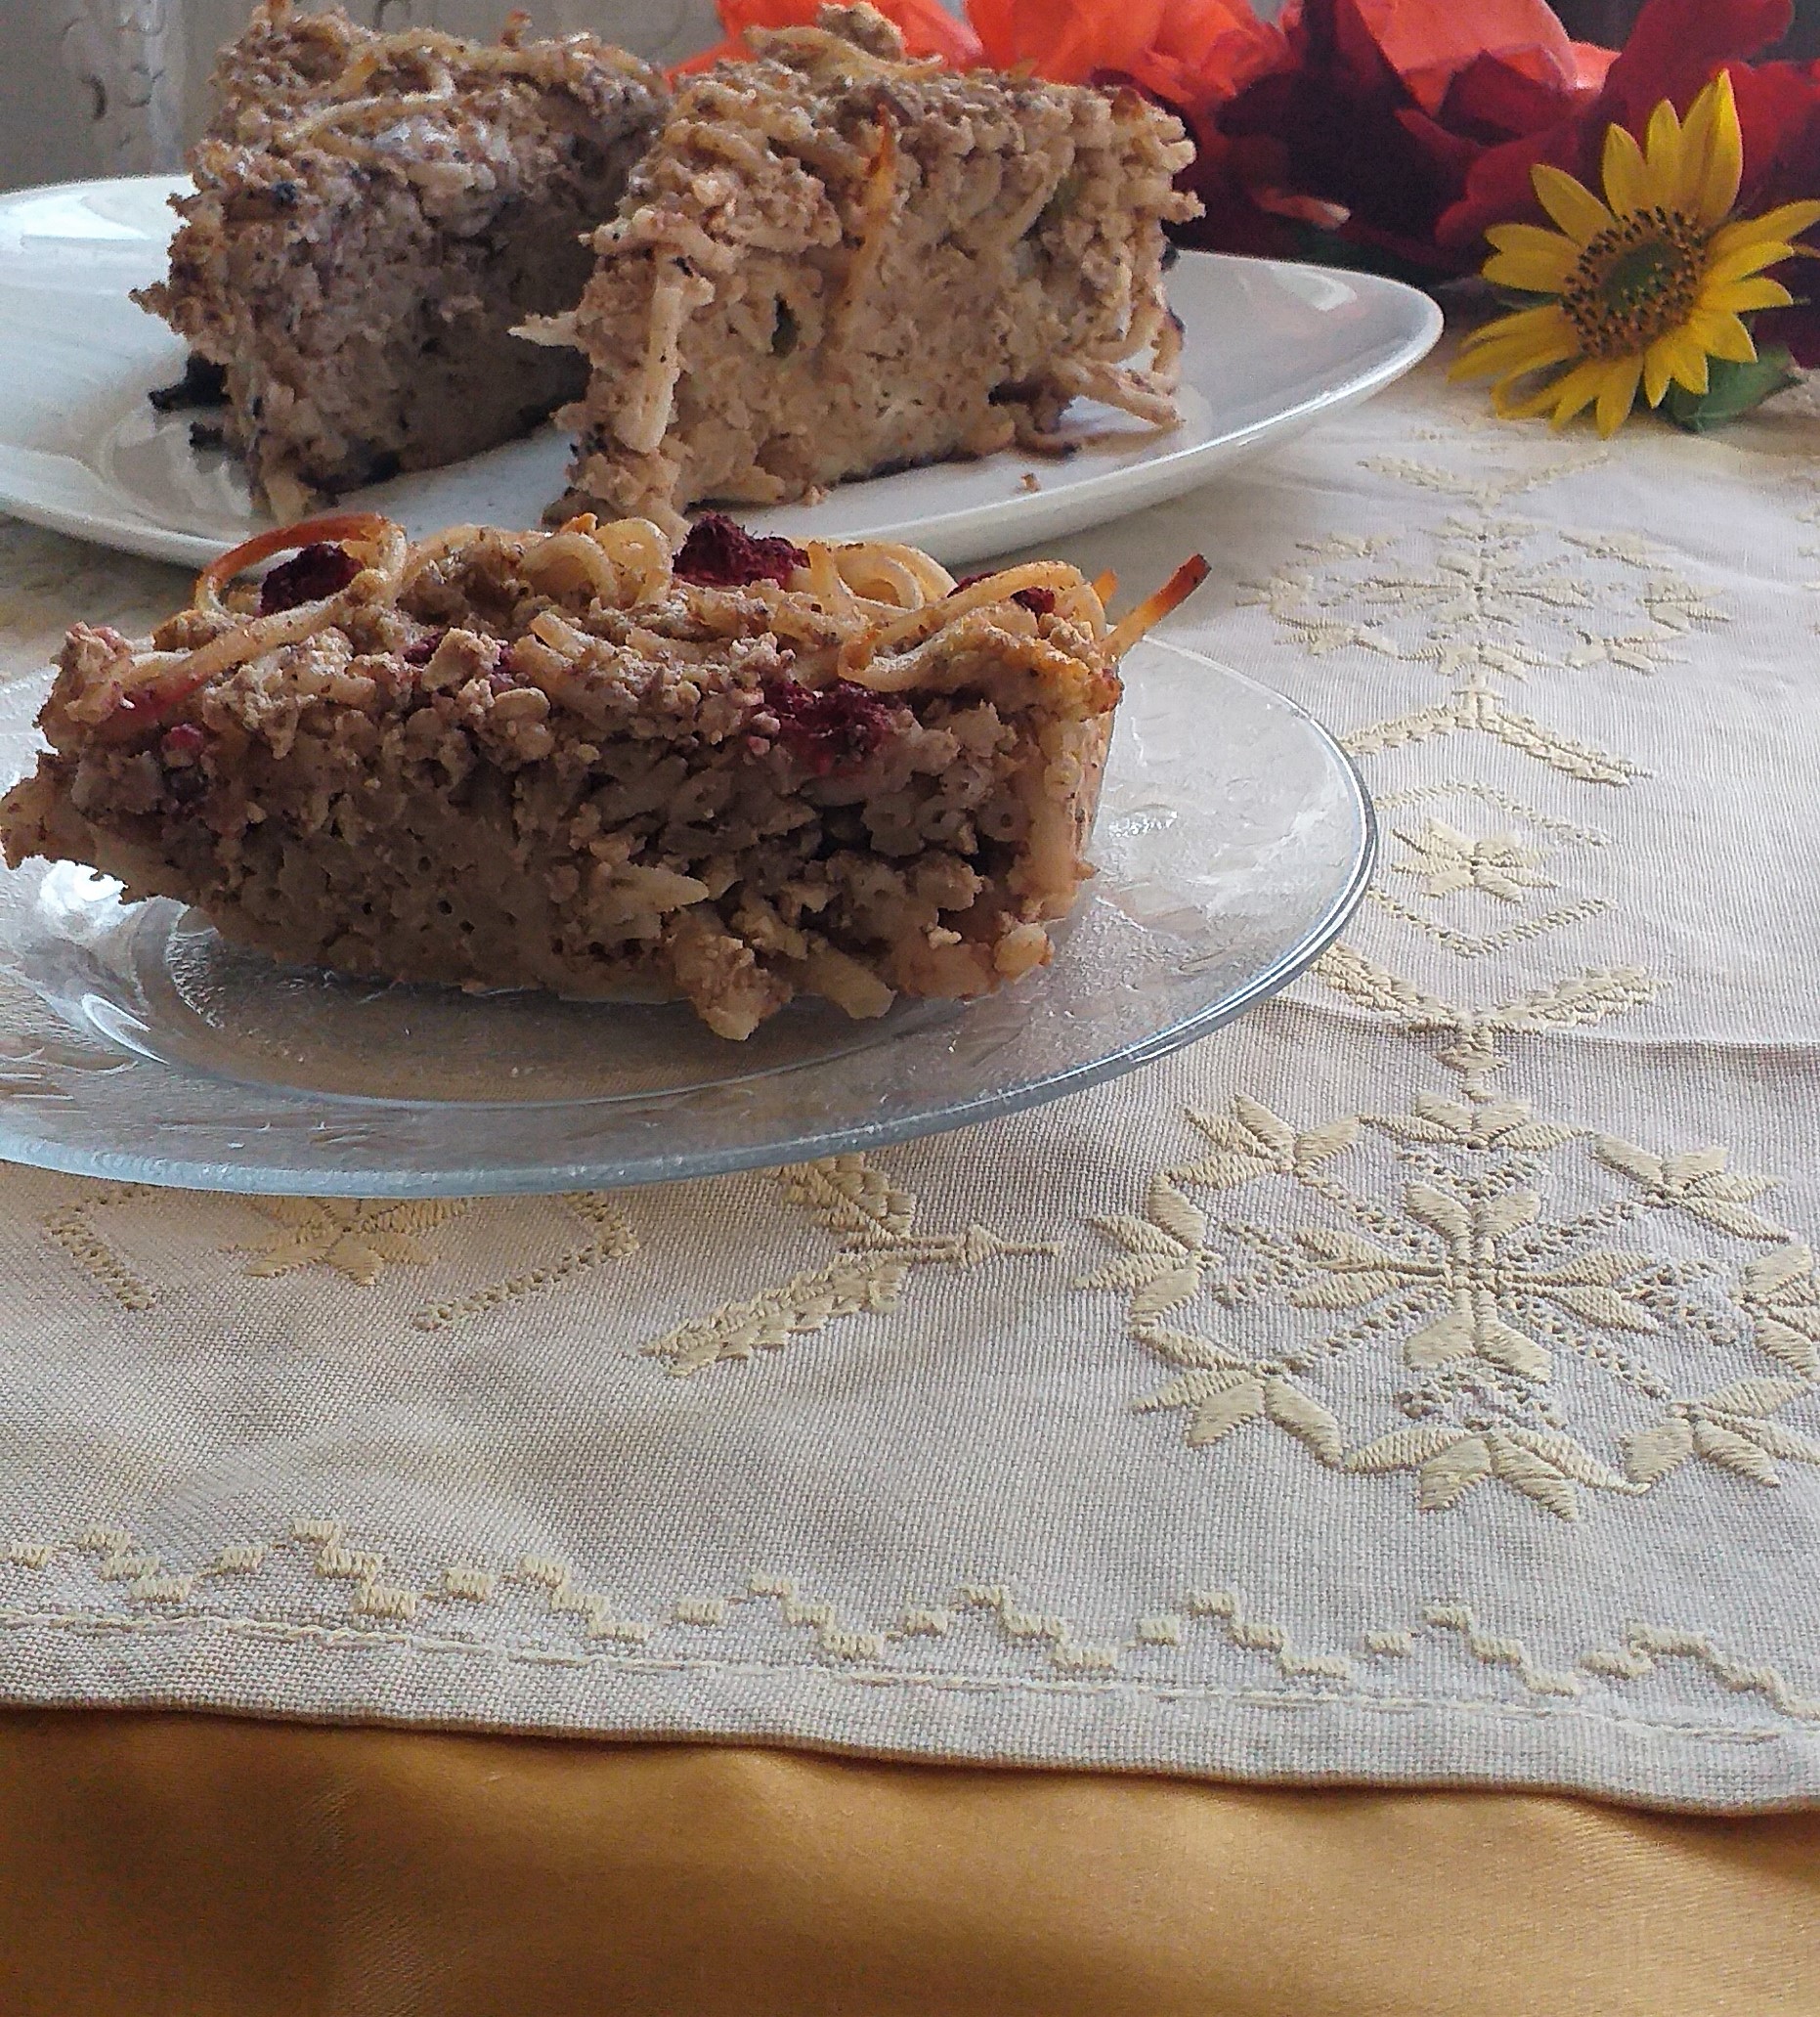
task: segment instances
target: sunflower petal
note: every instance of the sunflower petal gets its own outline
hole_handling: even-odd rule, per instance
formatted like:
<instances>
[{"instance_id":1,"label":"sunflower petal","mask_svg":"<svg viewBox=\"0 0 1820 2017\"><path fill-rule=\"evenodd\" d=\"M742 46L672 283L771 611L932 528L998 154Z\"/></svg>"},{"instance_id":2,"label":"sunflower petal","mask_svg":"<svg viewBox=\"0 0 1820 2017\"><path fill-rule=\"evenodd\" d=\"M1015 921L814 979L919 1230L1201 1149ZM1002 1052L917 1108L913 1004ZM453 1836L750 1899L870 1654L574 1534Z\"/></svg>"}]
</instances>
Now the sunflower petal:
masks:
<instances>
[{"instance_id":1,"label":"sunflower petal","mask_svg":"<svg viewBox=\"0 0 1820 2017\"><path fill-rule=\"evenodd\" d=\"M1757 353L1750 332L1734 312L1698 309L1690 316L1686 326L1687 334L1709 355L1735 363L1751 363L1755 361Z\"/></svg>"},{"instance_id":2,"label":"sunflower petal","mask_svg":"<svg viewBox=\"0 0 1820 2017\"><path fill-rule=\"evenodd\" d=\"M1550 425L1556 429L1562 428L1598 396L1610 369L1605 362L1587 361L1567 373L1549 389L1556 405Z\"/></svg>"},{"instance_id":3,"label":"sunflower petal","mask_svg":"<svg viewBox=\"0 0 1820 2017\"><path fill-rule=\"evenodd\" d=\"M1564 315L1557 304L1550 302L1503 316L1473 330L1465 338L1462 347L1468 350L1488 344L1535 334L1552 333L1568 326Z\"/></svg>"},{"instance_id":4,"label":"sunflower petal","mask_svg":"<svg viewBox=\"0 0 1820 2017\"><path fill-rule=\"evenodd\" d=\"M1575 178L1552 164L1538 163L1532 167L1532 184L1542 206L1573 241L1582 246L1603 232L1612 229L1616 220L1603 202Z\"/></svg>"},{"instance_id":5,"label":"sunflower petal","mask_svg":"<svg viewBox=\"0 0 1820 2017\"><path fill-rule=\"evenodd\" d=\"M1754 218L1736 220L1719 228L1709 241L1709 250L1715 257L1721 257L1741 244L1761 240L1792 241L1820 220L1820 201L1801 200L1784 204Z\"/></svg>"},{"instance_id":6,"label":"sunflower petal","mask_svg":"<svg viewBox=\"0 0 1820 2017\"><path fill-rule=\"evenodd\" d=\"M1543 348L1528 344L1458 361L1451 369L1448 375L1452 381L1474 378L1505 379L1526 376L1539 371L1570 362L1581 354L1578 343L1563 342Z\"/></svg>"},{"instance_id":7,"label":"sunflower petal","mask_svg":"<svg viewBox=\"0 0 1820 2017\"><path fill-rule=\"evenodd\" d=\"M1672 348L1677 331L1652 341L1644 355L1643 391L1646 402L1652 408L1660 405L1672 376L1671 366Z\"/></svg>"},{"instance_id":8,"label":"sunflower petal","mask_svg":"<svg viewBox=\"0 0 1820 2017\"><path fill-rule=\"evenodd\" d=\"M1471 363L1471 371L1457 373L1459 376L1514 377L1524 375L1577 359L1582 354L1579 336L1569 329L1553 339L1531 338L1475 355Z\"/></svg>"},{"instance_id":9,"label":"sunflower petal","mask_svg":"<svg viewBox=\"0 0 1820 2017\"><path fill-rule=\"evenodd\" d=\"M1598 393L1594 421L1601 437L1608 438L1615 433L1631 412L1642 373L1643 362L1641 356L1609 361L1605 381Z\"/></svg>"},{"instance_id":10,"label":"sunflower petal","mask_svg":"<svg viewBox=\"0 0 1820 2017\"><path fill-rule=\"evenodd\" d=\"M1538 389L1522 396L1513 395L1512 389L1518 377L1529 374L1519 373L1500 380L1492 388L1493 409L1498 417L1515 419L1533 417L1545 412L1556 403L1561 378L1558 374Z\"/></svg>"},{"instance_id":11,"label":"sunflower petal","mask_svg":"<svg viewBox=\"0 0 1820 2017\"><path fill-rule=\"evenodd\" d=\"M1656 106L1649 120L1646 137L1645 175L1646 199L1642 207L1668 207L1676 202L1682 178L1684 153L1682 128L1672 103L1665 99Z\"/></svg>"},{"instance_id":12,"label":"sunflower petal","mask_svg":"<svg viewBox=\"0 0 1820 2017\"><path fill-rule=\"evenodd\" d=\"M1691 110L1683 132L1691 136L1699 125L1701 146L1687 165L1681 205L1709 229L1721 223L1736 200L1742 177L1743 144L1730 74L1723 71L1700 94Z\"/></svg>"},{"instance_id":13,"label":"sunflower petal","mask_svg":"<svg viewBox=\"0 0 1820 2017\"><path fill-rule=\"evenodd\" d=\"M1513 274L1519 269L1539 276L1545 274L1552 277L1538 282L1536 291L1558 292L1572 271L1581 251L1574 241L1557 232L1527 224L1508 224L1490 227L1486 234L1497 257L1485 268L1488 279L1500 280L1503 274L1491 271L1494 264ZM1509 285L1526 285L1511 278Z\"/></svg>"},{"instance_id":14,"label":"sunflower petal","mask_svg":"<svg viewBox=\"0 0 1820 2017\"><path fill-rule=\"evenodd\" d=\"M1558 235L1537 231L1536 237L1544 241L1546 246L1495 251L1482 269L1485 280L1530 292L1559 293L1572 276L1580 255L1576 247Z\"/></svg>"},{"instance_id":15,"label":"sunflower petal","mask_svg":"<svg viewBox=\"0 0 1820 2017\"><path fill-rule=\"evenodd\" d=\"M1723 285L1751 275L1794 256L1794 248L1786 242L1771 240L1742 243L1711 261L1703 278L1705 286Z\"/></svg>"},{"instance_id":16,"label":"sunflower petal","mask_svg":"<svg viewBox=\"0 0 1820 2017\"><path fill-rule=\"evenodd\" d=\"M1712 146L1718 104L1715 82L1701 90L1690 106L1683 124L1679 181L1671 198L1676 208L1690 216L1696 213Z\"/></svg>"},{"instance_id":17,"label":"sunflower petal","mask_svg":"<svg viewBox=\"0 0 1820 2017\"><path fill-rule=\"evenodd\" d=\"M1655 340L1645 354L1643 387L1646 400L1651 407L1659 406L1670 382L1678 382L1694 394L1704 394L1708 388L1708 367L1706 354L1697 339L1684 327L1669 331Z\"/></svg>"},{"instance_id":18,"label":"sunflower petal","mask_svg":"<svg viewBox=\"0 0 1820 2017\"><path fill-rule=\"evenodd\" d=\"M1709 285L1701 290L1700 306L1709 310L1727 310L1737 314L1789 306L1794 298L1789 289L1779 282L1760 276L1727 284L1715 289Z\"/></svg>"},{"instance_id":19,"label":"sunflower petal","mask_svg":"<svg viewBox=\"0 0 1820 2017\"><path fill-rule=\"evenodd\" d=\"M1707 353L1690 329L1684 328L1660 340L1667 347L1669 373L1673 379L1691 393L1701 397L1708 391L1710 382Z\"/></svg>"},{"instance_id":20,"label":"sunflower petal","mask_svg":"<svg viewBox=\"0 0 1820 2017\"><path fill-rule=\"evenodd\" d=\"M1675 183L1668 200L1668 208L1692 219L1698 215L1701 189L1712 151L1711 119L1701 117L1701 102L1697 99L1683 126L1682 141Z\"/></svg>"},{"instance_id":21,"label":"sunflower petal","mask_svg":"<svg viewBox=\"0 0 1820 2017\"><path fill-rule=\"evenodd\" d=\"M1450 379L1501 375L1533 370L1570 358L1580 351L1580 339L1558 305L1549 303L1538 308L1503 317L1470 333L1449 373Z\"/></svg>"},{"instance_id":22,"label":"sunflower petal","mask_svg":"<svg viewBox=\"0 0 1820 2017\"><path fill-rule=\"evenodd\" d=\"M1485 236L1494 248L1500 251L1520 251L1526 249L1545 250L1564 245L1571 250L1577 249L1571 241L1558 232L1528 223L1507 223L1488 226Z\"/></svg>"},{"instance_id":23,"label":"sunflower petal","mask_svg":"<svg viewBox=\"0 0 1820 2017\"><path fill-rule=\"evenodd\" d=\"M1622 216L1649 206L1654 199L1647 163L1634 138L1625 127L1615 123L1608 127L1602 159L1602 177L1605 194L1613 211Z\"/></svg>"},{"instance_id":24,"label":"sunflower petal","mask_svg":"<svg viewBox=\"0 0 1820 2017\"><path fill-rule=\"evenodd\" d=\"M1450 365L1447 375L1451 381L1457 382L1470 379L1494 377L1522 373L1534 368L1531 363L1532 344L1525 342L1461 354Z\"/></svg>"},{"instance_id":25,"label":"sunflower petal","mask_svg":"<svg viewBox=\"0 0 1820 2017\"><path fill-rule=\"evenodd\" d=\"M1525 329L1494 333L1470 344L1462 345L1461 355L1470 357L1477 367L1488 358L1508 354L1522 355L1568 340L1576 340L1565 317L1557 316L1549 323L1531 326Z\"/></svg>"}]
</instances>

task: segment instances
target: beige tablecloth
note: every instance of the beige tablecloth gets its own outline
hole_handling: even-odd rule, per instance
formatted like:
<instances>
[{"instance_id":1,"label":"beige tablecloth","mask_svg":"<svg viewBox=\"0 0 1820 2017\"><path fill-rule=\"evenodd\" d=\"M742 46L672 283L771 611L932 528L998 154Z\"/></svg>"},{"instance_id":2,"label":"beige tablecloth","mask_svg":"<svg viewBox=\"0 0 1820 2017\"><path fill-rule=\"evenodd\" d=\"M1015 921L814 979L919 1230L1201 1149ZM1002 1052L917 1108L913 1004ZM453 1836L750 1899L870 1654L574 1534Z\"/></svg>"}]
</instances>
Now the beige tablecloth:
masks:
<instances>
[{"instance_id":1,"label":"beige tablecloth","mask_svg":"<svg viewBox=\"0 0 1820 2017\"><path fill-rule=\"evenodd\" d=\"M0 1694L16 1703L191 1707L553 1732L769 1739L845 1751L1273 1779L1572 1786L1669 1807L1764 1808L1820 1794L1820 1282L1813 1269L1817 1005L1814 677L1820 416L1796 398L1711 441L1643 422L1610 445L1493 422L1432 367L1376 403L1178 504L1066 543L1072 556L1142 588L1199 547L1215 576L1170 633L1295 695L1341 732L1376 795L1387 846L1377 886L1343 944L1287 997L1177 1057L1039 1113L834 1164L616 1195L415 1206L182 1196L15 1168L0 1179ZM30 669L71 616L137 623L181 593L178 577L12 526L0 532L6 671ZM62 1067L14 1043L12 1097Z\"/></svg>"}]
</instances>

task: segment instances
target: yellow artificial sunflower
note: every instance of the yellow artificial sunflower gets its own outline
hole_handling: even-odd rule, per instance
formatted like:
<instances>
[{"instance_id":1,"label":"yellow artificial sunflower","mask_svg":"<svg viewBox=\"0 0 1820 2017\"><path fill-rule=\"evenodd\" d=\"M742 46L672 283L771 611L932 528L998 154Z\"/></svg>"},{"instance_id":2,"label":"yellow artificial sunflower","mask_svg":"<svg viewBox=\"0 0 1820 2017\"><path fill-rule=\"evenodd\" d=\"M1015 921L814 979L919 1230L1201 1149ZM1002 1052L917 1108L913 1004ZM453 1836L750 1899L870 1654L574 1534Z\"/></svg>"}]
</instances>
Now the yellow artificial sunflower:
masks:
<instances>
[{"instance_id":1,"label":"yellow artificial sunflower","mask_svg":"<svg viewBox=\"0 0 1820 2017\"><path fill-rule=\"evenodd\" d=\"M1490 323L1467 337L1452 377L1493 376L1493 403L1500 416L1520 418L1549 411L1558 428L1594 403L1599 434L1611 436L1631 411L1639 385L1652 408L1674 382L1699 396L1709 389L1709 358L1752 363L1757 354L1742 314L1790 304L1790 291L1762 271L1795 255L1791 241L1820 219L1820 201L1790 202L1755 218L1726 221L1739 190L1743 164L1742 138L1729 75L1722 73L1695 98L1684 124L1666 100L1651 114L1644 148L1620 124L1608 127L1602 161L1604 201L1560 168L1539 163L1531 170L1536 195L1561 231L1525 224L1496 225L1486 233L1495 250L1483 272L1493 282L1554 299ZM1517 382L1544 370L1553 373L1539 389L1516 395Z\"/></svg>"}]
</instances>

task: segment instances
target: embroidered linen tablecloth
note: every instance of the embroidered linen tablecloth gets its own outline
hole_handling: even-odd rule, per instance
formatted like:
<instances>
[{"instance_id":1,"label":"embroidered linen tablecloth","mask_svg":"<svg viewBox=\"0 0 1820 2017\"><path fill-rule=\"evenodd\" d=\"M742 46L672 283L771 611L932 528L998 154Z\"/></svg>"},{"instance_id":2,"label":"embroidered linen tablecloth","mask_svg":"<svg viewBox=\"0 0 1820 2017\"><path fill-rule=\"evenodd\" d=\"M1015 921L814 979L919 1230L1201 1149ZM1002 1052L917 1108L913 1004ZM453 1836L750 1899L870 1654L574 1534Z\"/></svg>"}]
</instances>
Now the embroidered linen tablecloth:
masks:
<instances>
[{"instance_id":1,"label":"embroidered linen tablecloth","mask_svg":"<svg viewBox=\"0 0 1820 2017\"><path fill-rule=\"evenodd\" d=\"M1820 407L1791 398L1714 441L1640 424L1610 445L1490 421L1432 366L1367 408L1190 499L1068 543L1068 556L1142 588L1199 547L1215 574L1170 634L1291 693L1340 732L1374 791L1386 840L1379 882L1342 943L1292 992L1186 1053L1042 1112L862 1158L634 1193L415 1205L193 1196L13 1168L0 1175L0 1697L17 1702L186 1706L498 1729L760 1738L899 1754L1265 1777L1571 1786L1667 1805L1754 1808L1820 1798L1820 1220L1816 608L1820 553ZM11 524L0 529L5 671L35 668L71 618L142 624L183 592L179 576Z\"/></svg>"}]
</instances>

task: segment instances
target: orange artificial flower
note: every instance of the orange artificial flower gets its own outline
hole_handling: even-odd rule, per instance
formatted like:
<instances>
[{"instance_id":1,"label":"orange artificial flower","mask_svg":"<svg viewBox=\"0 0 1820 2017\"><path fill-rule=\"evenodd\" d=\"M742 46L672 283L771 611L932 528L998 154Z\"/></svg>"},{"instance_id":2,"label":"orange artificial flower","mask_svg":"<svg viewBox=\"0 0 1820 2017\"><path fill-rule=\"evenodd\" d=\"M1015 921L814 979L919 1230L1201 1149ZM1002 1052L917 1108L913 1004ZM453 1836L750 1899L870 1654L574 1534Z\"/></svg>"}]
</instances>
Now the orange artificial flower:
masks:
<instances>
[{"instance_id":1,"label":"orange artificial flower","mask_svg":"<svg viewBox=\"0 0 1820 2017\"><path fill-rule=\"evenodd\" d=\"M1518 77L1551 91L1595 89L1601 84L1615 57L1614 51L1572 41L1545 0L1473 0L1472 6L1436 5L1433 0L1366 0L1360 12L1370 23L1374 43L1419 109L1431 118L1440 116L1456 78L1486 62L1501 66Z\"/></svg>"},{"instance_id":2,"label":"orange artificial flower","mask_svg":"<svg viewBox=\"0 0 1820 2017\"><path fill-rule=\"evenodd\" d=\"M972 0L966 21L958 19L935 0L875 0L875 5L901 29L911 58L935 57L957 70L986 64L1006 71L1022 68L1051 81L1069 84L1123 76L1190 114L1205 111L1287 59L1288 44L1278 29L1258 22L1246 0ZM727 40L676 66L677 74L695 71L745 52L742 39L747 29L813 24L819 0L720 0L718 11Z\"/></svg>"},{"instance_id":3,"label":"orange artificial flower","mask_svg":"<svg viewBox=\"0 0 1820 2017\"><path fill-rule=\"evenodd\" d=\"M956 19L936 0L872 0L877 9L894 22L904 36L907 53L912 58L937 57L951 67L962 69L976 66L984 60L980 40L964 22ZM813 25L822 0L718 0L717 10L727 39L674 66L673 74L685 74L709 67L720 60L751 55L743 40L748 29Z\"/></svg>"},{"instance_id":4,"label":"orange artificial flower","mask_svg":"<svg viewBox=\"0 0 1820 2017\"><path fill-rule=\"evenodd\" d=\"M1260 22L1244 0L972 0L969 13L989 63L1004 69L1026 64L1038 74L1056 82L1081 83L1098 74L1120 72L1179 108L1195 110L1224 99L1285 58L1286 44L1279 30Z\"/></svg>"}]
</instances>

